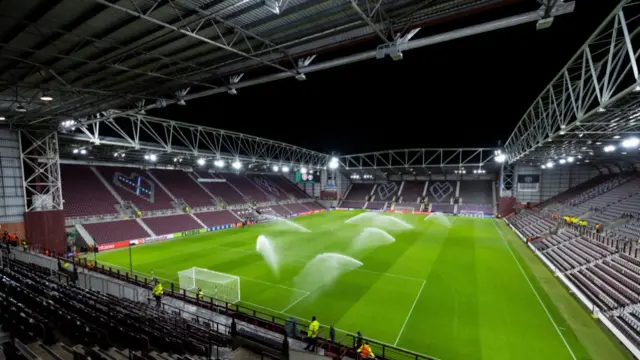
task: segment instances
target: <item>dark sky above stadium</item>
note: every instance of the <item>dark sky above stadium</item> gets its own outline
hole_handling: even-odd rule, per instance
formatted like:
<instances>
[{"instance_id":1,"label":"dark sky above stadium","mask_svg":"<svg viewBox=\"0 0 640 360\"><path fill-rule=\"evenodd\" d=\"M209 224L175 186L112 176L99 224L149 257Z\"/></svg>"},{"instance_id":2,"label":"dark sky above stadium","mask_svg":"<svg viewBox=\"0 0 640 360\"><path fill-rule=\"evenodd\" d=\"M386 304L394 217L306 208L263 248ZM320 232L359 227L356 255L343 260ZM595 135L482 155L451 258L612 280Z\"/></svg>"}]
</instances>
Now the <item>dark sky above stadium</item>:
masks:
<instances>
[{"instance_id":1,"label":"dark sky above stadium","mask_svg":"<svg viewBox=\"0 0 640 360\"><path fill-rule=\"evenodd\" d=\"M535 99L613 9L617 1L576 0L575 13L556 18L551 28L537 32L533 23L405 52L403 61L371 60L310 74L304 82L288 79L239 90L238 96L222 94L190 101L186 107L172 106L150 113L157 116L264 137L319 151L345 154L408 148L451 147L491 147L506 140L519 120ZM421 29L416 38L422 37L535 9L539 6L535 0L524 0L522 3L484 13L477 16ZM374 48L379 44L374 41L339 51L346 55ZM334 53L318 55L316 62L338 55Z\"/></svg>"}]
</instances>

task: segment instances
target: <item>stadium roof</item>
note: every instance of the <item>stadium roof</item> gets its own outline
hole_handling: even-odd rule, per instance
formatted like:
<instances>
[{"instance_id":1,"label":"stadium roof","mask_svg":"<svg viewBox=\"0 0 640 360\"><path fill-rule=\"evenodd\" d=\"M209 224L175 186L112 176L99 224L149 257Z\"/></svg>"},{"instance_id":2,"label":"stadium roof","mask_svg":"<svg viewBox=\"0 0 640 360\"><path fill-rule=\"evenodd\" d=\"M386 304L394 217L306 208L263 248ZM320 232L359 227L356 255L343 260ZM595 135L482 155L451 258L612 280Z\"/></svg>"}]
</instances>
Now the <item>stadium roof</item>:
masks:
<instances>
[{"instance_id":1,"label":"stadium roof","mask_svg":"<svg viewBox=\"0 0 640 360\"><path fill-rule=\"evenodd\" d=\"M536 11L460 32L410 42L413 32L422 25L466 15L493 7L506 5L518 0L343 0L41 0L37 1L1 0L0 5L0 67L4 70L0 79L0 115L8 118L12 125L50 125L72 118L77 120L114 109L138 112L217 93L234 92L239 88L285 78L304 79L304 73L380 56L397 56L400 51L571 12L574 4L548 0L551 5ZM314 57L336 47L352 44L370 39L381 45L370 51L341 58L316 63Z\"/></svg>"},{"instance_id":2,"label":"stadium roof","mask_svg":"<svg viewBox=\"0 0 640 360\"><path fill-rule=\"evenodd\" d=\"M638 65L640 32L640 14L637 9L640 1L623 0L533 103L520 121L504 147L509 161L536 165L545 168L571 162L587 162L599 164L636 164L640 161L640 81Z\"/></svg>"}]
</instances>

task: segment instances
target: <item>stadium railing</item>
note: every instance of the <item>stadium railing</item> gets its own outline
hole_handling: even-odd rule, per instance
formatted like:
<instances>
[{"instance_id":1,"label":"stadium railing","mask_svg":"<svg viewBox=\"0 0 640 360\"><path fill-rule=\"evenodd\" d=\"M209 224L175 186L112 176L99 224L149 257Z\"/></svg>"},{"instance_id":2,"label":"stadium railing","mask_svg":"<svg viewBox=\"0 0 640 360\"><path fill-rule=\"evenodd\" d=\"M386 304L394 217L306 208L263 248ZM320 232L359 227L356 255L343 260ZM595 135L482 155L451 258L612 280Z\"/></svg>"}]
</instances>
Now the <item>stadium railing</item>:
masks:
<instances>
[{"instance_id":1,"label":"stadium railing","mask_svg":"<svg viewBox=\"0 0 640 360\"><path fill-rule=\"evenodd\" d=\"M187 291L167 280L161 281L165 290L165 295L185 302L232 318L279 334L287 332L287 326L292 321L280 317L272 313L258 310L244 305L222 302L206 295L198 298L196 293ZM352 358L358 358L357 349L361 341L367 341L378 359L387 360L437 360L425 355L399 348L368 338L359 338L349 333L344 333L338 342L334 343L322 336L318 336L318 347L323 349L327 356L338 359L345 357ZM100 264L94 260L83 258L73 258L74 265L141 287L150 288L155 280L142 276L106 266ZM296 331L288 336L300 341L305 341L308 325L296 323ZM320 335L328 332L328 328L323 326ZM69 258L60 258L61 261L69 261Z\"/></svg>"}]
</instances>

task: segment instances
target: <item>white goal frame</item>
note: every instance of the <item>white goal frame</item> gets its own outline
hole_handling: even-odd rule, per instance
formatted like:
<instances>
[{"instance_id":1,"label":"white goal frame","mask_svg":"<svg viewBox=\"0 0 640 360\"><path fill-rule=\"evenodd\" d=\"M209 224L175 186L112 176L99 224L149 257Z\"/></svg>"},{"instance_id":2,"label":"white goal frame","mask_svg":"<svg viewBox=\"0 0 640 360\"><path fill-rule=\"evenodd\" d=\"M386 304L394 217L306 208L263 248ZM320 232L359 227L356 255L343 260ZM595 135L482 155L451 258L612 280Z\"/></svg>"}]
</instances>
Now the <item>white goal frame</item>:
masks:
<instances>
[{"instance_id":1,"label":"white goal frame","mask_svg":"<svg viewBox=\"0 0 640 360\"><path fill-rule=\"evenodd\" d=\"M485 213L481 211L460 211L459 216L466 217L479 218L483 218L485 217Z\"/></svg>"},{"instance_id":2,"label":"white goal frame","mask_svg":"<svg viewBox=\"0 0 640 360\"><path fill-rule=\"evenodd\" d=\"M241 301L241 286L240 277L233 275L202 268L193 267L178 272L179 284L181 289L191 292L195 292L197 288L201 288L204 294L216 300L223 301L229 303L235 303ZM201 276L199 278L197 273L205 273L211 279L206 279ZM233 283L237 283L236 289L228 287Z\"/></svg>"}]
</instances>

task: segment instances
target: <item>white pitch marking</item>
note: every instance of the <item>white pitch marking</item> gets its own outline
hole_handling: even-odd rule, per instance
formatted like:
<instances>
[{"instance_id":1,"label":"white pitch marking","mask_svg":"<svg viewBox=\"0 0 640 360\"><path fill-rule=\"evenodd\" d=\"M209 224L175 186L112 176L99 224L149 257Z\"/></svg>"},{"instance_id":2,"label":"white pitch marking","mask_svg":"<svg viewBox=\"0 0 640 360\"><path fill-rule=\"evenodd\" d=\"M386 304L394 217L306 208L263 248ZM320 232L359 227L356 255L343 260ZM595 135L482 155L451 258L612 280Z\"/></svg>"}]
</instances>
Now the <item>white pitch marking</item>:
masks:
<instances>
[{"instance_id":1,"label":"white pitch marking","mask_svg":"<svg viewBox=\"0 0 640 360\"><path fill-rule=\"evenodd\" d=\"M309 292L308 292L302 296L295 301L289 305L284 309L281 311L280 312L280 313L284 313L285 312L291 308L296 304L306 297L311 293Z\"/></svg>"},{"instance_id":2,"label":"white pitch marking","mask_svg":"<svg viewBox=\"0 0 640 360\"><path fill-rule=\"evenodd\" d=\"M409 312L405 320L397 338L393 346L396 346L399 341L404 330L419 298L426 282L426 280L423 280L423 282L417 295Z\"/></svg>"},{"instance_id":3,"label":"white pitch marking","mask_svg":"<svg viewBox=\"0 0 640 360\"><path fill-rule=\"evenodd\" d=\"M494 227L496 227L501 238L505 246L506 246L514 260L518 266L521 272L527 281L529 285L549 319L552 323L556 331L561 338L569 352L574 360L578 360L571 349L562 333L538 294L531 282L528 276L515 256L504 237L503 233L499 226L494 222Z\"/></svg>"}]
</instances>

